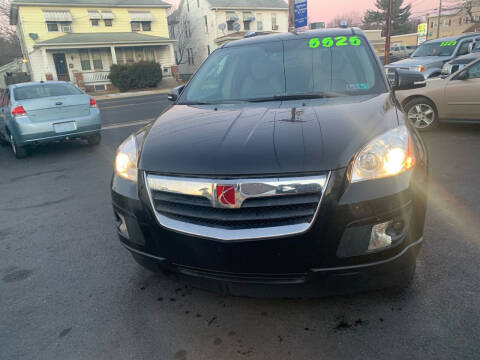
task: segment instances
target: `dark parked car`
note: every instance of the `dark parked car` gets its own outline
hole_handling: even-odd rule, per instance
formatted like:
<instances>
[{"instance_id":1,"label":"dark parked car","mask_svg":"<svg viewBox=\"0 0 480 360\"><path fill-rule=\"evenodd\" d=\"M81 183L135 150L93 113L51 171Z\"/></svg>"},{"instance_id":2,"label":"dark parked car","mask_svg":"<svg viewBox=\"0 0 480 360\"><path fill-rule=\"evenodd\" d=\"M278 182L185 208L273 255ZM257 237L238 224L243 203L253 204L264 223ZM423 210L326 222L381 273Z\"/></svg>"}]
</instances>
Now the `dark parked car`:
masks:
<instances>
[{"instance_id":1,"label":"dark parked car","mask_svg":"<svg viewBox=\"0 0 480 360\"><path fill-rule=\"evenodd\" d=\"M312 296L394 286L406 286L414 274L416 258L423 240L427 185L427 155L423 142L401 111L380 63L364 34L354 28L260 36L228 43L212 53L186 86L178 88L168 97L175 102L158 119L129 137L118 147L112 184L112 200L120 240L138 262L151 269L175 273L187 283L222 293L257 296ZM422 85L423 77L416 72L398 71L392 77L393 87L400 90Z\"/></svg>"}]
</instances>

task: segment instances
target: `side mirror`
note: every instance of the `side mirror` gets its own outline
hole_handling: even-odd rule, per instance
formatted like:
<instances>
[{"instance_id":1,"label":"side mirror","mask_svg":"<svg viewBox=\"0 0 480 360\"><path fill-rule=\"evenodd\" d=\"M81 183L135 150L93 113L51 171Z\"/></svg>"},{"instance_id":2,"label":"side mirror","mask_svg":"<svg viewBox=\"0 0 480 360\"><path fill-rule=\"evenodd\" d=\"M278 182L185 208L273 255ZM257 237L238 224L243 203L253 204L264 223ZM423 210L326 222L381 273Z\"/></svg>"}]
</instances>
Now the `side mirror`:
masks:
<instances>
[{"instance_id":1,"label":"side mirror","mask_svg":"<svg viewBox=\"0 0 480 360\"><path fill-rule=\"evenodd\" d=\"M467 69L466 71L464 71L457 75L454 79L455 80L467 80L469 78L469 74Z\"/></svg>"},{"instance_id":2,"label":"side mirror","mask_svg":"<svg viewBox=\"0 0 480 360\"><path fill-rule=\"evenodd\" d=\"M185 86L186 85L182 85L172 89L170 93L169 92L167 96L168 100L169 100L173 102L177 100L182 92Z\"/></svg>"},{"instance_id":3,"label":"side mirror","mask_svg":"<svg viewBox=\"0 0 480 360\"><path fill-rule=\"evenodd\" d=\"M415 71L396 69L394 71L390 70L387 76L390 83L394 91L415 89L422 88L426 86L426 81L424 77L421 73Z\"/></svg>"}]
</instances>

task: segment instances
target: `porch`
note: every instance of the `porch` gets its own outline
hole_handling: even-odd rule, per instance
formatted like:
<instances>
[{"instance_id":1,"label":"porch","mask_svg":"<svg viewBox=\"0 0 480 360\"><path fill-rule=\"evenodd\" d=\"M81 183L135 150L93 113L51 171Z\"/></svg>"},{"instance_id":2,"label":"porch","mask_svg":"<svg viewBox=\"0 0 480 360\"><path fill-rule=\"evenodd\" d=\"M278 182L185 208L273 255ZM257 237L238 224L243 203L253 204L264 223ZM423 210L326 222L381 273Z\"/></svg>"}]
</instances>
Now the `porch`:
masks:
<instances>
[{"instance_id":1,"label":"porch","mask_svg":"<svg viewBox=\"0 0 480 360\"><path fill-rule=\"evenodd\" d=\"M133 33L125 33L123 37L127 39L115 41L110 36L110 44L102 43L95 39L97 34L84 34L86 39L79 41L78 36L83 34L69 34L36 45L41 56L41 64L32 67L34 81L47 80L71 81L81 88L90 92L97 91L114 90L109 79L110 67L115 64L131 64L142 61L152 61L160 64L164 78L169 78L176 70L171 68L175 66L173 48L173 44L171 40ZM68 44L66 37L77 39L74 43ZM131 39L136 37L138 42Z\"/></svg>"}]
</instances>

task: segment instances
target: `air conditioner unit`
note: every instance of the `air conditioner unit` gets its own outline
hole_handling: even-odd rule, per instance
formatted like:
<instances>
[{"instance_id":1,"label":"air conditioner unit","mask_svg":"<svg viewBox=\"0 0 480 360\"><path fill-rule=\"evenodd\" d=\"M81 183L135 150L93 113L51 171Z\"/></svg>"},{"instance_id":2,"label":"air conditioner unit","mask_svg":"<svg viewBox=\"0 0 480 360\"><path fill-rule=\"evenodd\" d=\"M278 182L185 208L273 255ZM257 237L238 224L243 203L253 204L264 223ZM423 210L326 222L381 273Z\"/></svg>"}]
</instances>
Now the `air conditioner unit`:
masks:
<instances>
[{"instance_id":1,"label":"air conditioner unit","mask_svg":"<svg viewBox=\"0 0 480 360\"><path fill-rule=\"evenodd\" d=\"M72 31L72 25L69 24L65 25L62 24L61 27L62 32L67 33L71 33Z\"/></svg>"}]
</instances>

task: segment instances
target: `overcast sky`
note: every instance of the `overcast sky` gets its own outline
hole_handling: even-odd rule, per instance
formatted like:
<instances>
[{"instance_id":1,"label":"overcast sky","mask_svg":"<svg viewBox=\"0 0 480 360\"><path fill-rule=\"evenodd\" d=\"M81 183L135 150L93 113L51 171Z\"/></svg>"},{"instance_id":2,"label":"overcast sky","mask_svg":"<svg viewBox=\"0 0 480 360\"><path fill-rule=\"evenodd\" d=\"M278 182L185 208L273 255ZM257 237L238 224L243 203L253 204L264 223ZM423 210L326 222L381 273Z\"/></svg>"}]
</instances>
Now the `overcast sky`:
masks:
<instances>
[{"instance_id":1,"label":"overcast sky","mask_svg":"<svg viewBox=\"0 0 480 360\"><path fill-rule=\"evenodd\" d=\"M356 13L361 16L368 9L374 9L375 0L308 0L309 8L309 17L313 22L318 21L322 21L327 22L338 16L352 13ZM422 14L427 10L435 9L438 5L438 0L405 0L403 4L412 4L414 15ZM176 5L179 1L179 0L163 0Z\"/></svg>"}]
</instances>

